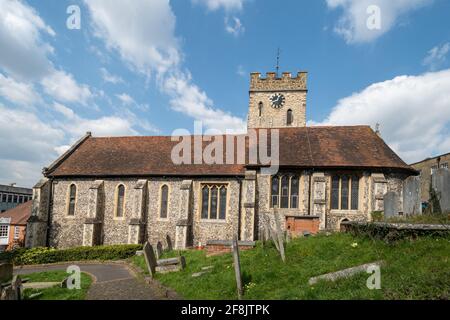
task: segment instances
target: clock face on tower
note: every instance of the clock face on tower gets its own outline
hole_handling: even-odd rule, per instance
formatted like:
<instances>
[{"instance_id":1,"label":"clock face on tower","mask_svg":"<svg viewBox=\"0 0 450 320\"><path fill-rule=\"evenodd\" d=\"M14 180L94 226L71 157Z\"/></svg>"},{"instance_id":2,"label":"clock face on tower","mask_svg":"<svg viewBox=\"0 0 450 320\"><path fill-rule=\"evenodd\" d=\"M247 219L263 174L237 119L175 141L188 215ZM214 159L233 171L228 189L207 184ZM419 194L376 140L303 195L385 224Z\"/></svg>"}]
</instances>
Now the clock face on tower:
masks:
<instances>
[{"instance_id":1,"label":"clock face on tower","mask_svg":"<svg viewBox=\"0 0 450 320\"><path fill-rule=\"evenodd\" d=\"M273 94L269 99L273 108L278 109L282 107L285 103L285 99L284 95L283 95L279 93L275 93L277 94Z\"/></svg>"}]
</instances>

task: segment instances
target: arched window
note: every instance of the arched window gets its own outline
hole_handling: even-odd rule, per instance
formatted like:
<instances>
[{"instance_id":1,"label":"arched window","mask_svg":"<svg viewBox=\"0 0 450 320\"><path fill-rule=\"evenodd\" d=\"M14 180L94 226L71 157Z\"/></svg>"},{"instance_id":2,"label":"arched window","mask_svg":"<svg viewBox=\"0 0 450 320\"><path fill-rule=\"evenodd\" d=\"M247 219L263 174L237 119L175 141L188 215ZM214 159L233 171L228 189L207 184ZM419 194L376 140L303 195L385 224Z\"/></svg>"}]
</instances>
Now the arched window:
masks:
<instances>
[{"instance_id":1,"label":"arched window","mask_svg":"<svg viewBox=\"0 0 450 320\"><path fill-rule=\"evenodd\" d=\"M202 219L222 220L226 220L227 198L227 185L219 184L206 184L202 186L201 214Z\"/></svg>"},{"instance_id":2,"label":"arched window","mask_svg":"<svg viewBox=\"0 0 450 320\"><path fill-rule=\"evenodd\" d=\"M292 125L293 123L293 113L291 109L290 108L287 112L287 125Z\"/></svg>"},{"instance_id":3,"label":"arched window","mask_svg":"<svg viewBox=\"0 0 450 320\"><path fill-rule=\"evenodd\" d=\"M222 186L220 190L220 198L219 205L220 203L219 212L219 219L225 219L226 217L226 213L227 195L227 188L224 186Z\"/></svg>"},{"instance_id":4,"label":"arched window","mask_svg":"<svg viewBox=\"0 0 450 320\"><path fill-rule=\"evenodd\" d=\"M125 188L123 184L119 185L117 189L116 210L116 217L121 218L124 216L125 195Z\"/></svg>"},{"instance_id":5,"label":"arched window","mask_svg":"<svg viewBox=\"0 0 450 320\"><path fill-rule=\"evenodd\" d=\"M161 188L161 195L160 214L160 218L164 218L163 219L167 218L168 214L168 196L169 190L167 185L163 185Z\"/></svg>"},{"instance_id":6,"label":"arched window","mask_svg":"<svg viewBox=\"0 0 450 320\"><path fill-rule=\"evenodd\" d=\"M204 186L202 190L202 208L201 215L202 219L208 219L209 198L209 188L208 186Z\"/></svg>"},{"instance_id":7,"label":"arched window","mask_svg":"<svg viewBox=\"0 0 450 320\"><path fill-rule=\"evenodd\" d=\"M218 188L215 186L211 188L211 195L210 215L210 219L217 219L217 215L218 199Z\"/></svg>"},{"instance_id":8,"label":"arched window","mask_svg":"<svg viewBox=\"0 0 450 320\"><path fill-rule=\"evenodd\" d=\"M299 181L298 177L292 177L291 180L291 192L290 203L290 207L294 209L298 208L298 204L299 186Z\"/></svg>"},{"instance_id":9,"label":"arched window","mask_svg":"<svg viewBox=\"0 0 450 320\"><path fill-rule=\"evenodd\" d=\"M259 102L258 108L259 116L260 117L262 116L263 104L263 102Z\"/></svg>"},{"instance_id":10,"label":"arched window","mask_svg":"<svg viewBox=\"0 0 450 320\"><path fill-rule=\"evenodd\" d=\"M281 180L281 203L280 207L283 208L289 208L289 177L287 176L283 176Z\"/></svg>"},{"instance_id":11,"label":"arched window","mask_svg":"<svg viewBox=\"0 0 450 320\"><path fill-rule=\"evenodd\" d=\"M75 212L76 196L76 186L75 184L71 184L69 188L69 198L68 215L70 216L74 216Z\"/></svg>"},{"instance_id":12,"label":"arched window","mask_svg":"<svg viewBox=\"0 0 450 320\"><path fill-rule=\"evenodd\" d=\"M344 176L332 176L331 195L331 210L359 210L359 176Z\"/></svg>"},{"instance_id":13,"label":"arched window","mask_svg":"<svg viewBox=\"0 0 450 320\"><path fill-rule=\"evenodd\" d=\"M272 207L279 206L279 178L276 176L272 178L271 195L271 203Z\"/></svg>"}]
</instances>

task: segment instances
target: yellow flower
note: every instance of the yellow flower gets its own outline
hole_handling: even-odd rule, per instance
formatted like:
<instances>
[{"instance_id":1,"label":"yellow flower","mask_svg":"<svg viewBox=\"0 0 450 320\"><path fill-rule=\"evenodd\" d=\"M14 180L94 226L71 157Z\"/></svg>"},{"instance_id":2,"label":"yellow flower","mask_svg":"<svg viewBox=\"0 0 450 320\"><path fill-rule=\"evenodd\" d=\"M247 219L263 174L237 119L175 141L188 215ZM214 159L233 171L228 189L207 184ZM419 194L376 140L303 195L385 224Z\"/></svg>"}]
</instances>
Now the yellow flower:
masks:
<instances>
[{"instance_id":1,"label":"yellow flower","mask_svg":"<svg viewBox=\"0 0 450 320\"><path fill-rule=\"evenodd\" d=\"M358 243L357 244L356 242L350 245L354 248L356 248L358 245Z\"/></svg>"}]
</instances>

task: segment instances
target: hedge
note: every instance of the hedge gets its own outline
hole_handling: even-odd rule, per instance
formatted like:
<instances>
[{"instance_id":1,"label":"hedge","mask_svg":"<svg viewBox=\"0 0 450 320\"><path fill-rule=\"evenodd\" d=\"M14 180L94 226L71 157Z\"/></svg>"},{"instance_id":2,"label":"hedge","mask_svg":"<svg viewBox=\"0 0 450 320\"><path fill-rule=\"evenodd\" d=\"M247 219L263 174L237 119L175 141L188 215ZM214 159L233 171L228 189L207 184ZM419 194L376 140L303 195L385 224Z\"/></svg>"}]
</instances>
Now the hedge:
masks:
<instances>
[{"instance_id":1,"label":"hedge","mask_svg":"<svg viewBox=\"0 0 450 320\"><path fill-rule=\"evenodd\" d=\"M109 260L117 260L126 259L135 255L136 251L142 250L142 245L111 245L109 246L81 247L77 247L66 249L58 249L42 247L26 249L22 248L7 252L0 253L0 260L11 262L15 265L22 265L45 264L73 261L98 260L102 261Z\"/></svg>"}]
</instances>

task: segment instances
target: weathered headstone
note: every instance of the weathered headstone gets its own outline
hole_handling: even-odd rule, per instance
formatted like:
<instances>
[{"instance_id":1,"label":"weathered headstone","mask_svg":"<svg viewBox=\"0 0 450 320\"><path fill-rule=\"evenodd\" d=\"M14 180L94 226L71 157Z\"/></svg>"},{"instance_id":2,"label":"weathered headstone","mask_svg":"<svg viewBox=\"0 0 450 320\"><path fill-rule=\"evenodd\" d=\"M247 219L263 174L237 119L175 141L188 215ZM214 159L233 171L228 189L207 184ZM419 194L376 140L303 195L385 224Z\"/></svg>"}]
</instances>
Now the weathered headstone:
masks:
<instances>
[{"instance_id":1,"label":"weathered headstone","mask_svg":"<svg viewBox=\"0 0 450 320\"><path fill-rule=\"evenodd\" d=\"M432 185L434 189L437 193L440 200L441 212L450 212L450 171L444 168L440 168L442 169L435 170L432 176Z\"/></svg>"},{"instance_id":2,"label":"weathered headstone","mask_svg":"<svg viewBox=\"0 0 450 320\"><path fill-rule=\"evenodd\" d=\"M404 181L403 190L403 211L405 215L417 215L422 213L421 196L421 185L419 176L411 176Z\"/></svg>"},{"instance_id":3,"label":"weathered headstone","mask_svg":"<svg viewBox=\"0 0 450 320\"><path fill-rule=\"evenodd\" d=\"M10 263L0 263L0 284L11 280L13 276L13 265Z\"/></svg>"},{"instance_id":4,"label":"weathered headstone","mask_svg":"<svg viewBox=\"0 0 450 320\"><path fill-rule=\"evenodd\" d=\"M279 251L283 262L285 262L285 256L284 241L284 237L280 226L278 214L276 213L274 217L275 221L276 233L279 246Z\"/></svg>"},{"instance_id":5,"label":"weathered headstone","mask_svg":"<svg viewBox=\"0 0 450 320\"><path fill-rule=\"evenodd\" d=\"M399 202L397 193L393 192L387 192L384 196L384 214L385 218L393 217L398 215L399 210L398 209L398 204Z\"/></svg>"},{"instance_id":6,"label":"weathered headstone","mask_svg":"<svg viewBox=\"0 0 450 320\"><path fill-rule=\"evenodd\" d=\"M238 299L241 300L243 295L243 289L241 271L240 264L240 260L238 243L237 236L234 236L232 244L233 257L234 263L235 274L237 286Z\"/></svg>"},{"instance_id":7,"label":"weathered headstone","mask_svg":"<svg viewBox=\"0 0 450 320\"><path fill-rule=\"evenodd\" d=\"M144 256L147 266L149 272L151 277L154 277L156 270L157 262L152 245L148 242L146 242L146 243L144 246Z\"/></svg>"},{"instance_id":8,"label":"weathered headstone","mask_svg":"<svg viewBox=\"0 0 450 320\"><path fill-rule=\"evenodd\" d=\"M167 249L167 251L172 251L173 249L172 241L169 235L166 235Z\"/></svg>"},{"instance_id":9,"label":"weathered headstone","mask_svg":"<svg viewBox=\"0 0 450 320\"><path fill-rule=\"evenodd\" d=\"M161 242L159 240L156 247L156 255L157 259L160 259L161 255L162 257L163 251L163 247Z\"/></svg>"}]
</instances>

